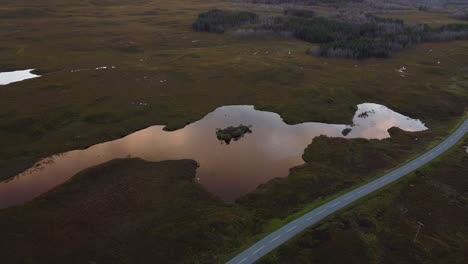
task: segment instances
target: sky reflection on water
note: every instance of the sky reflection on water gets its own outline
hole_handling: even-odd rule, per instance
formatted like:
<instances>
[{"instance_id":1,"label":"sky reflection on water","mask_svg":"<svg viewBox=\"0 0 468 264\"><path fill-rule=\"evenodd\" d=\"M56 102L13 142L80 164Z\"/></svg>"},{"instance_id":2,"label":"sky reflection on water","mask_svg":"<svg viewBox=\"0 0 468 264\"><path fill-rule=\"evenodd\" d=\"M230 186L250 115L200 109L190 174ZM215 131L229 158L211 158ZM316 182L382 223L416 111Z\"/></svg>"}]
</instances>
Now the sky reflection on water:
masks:
<instances>
[{"instance_id":1,"label":"sky reflection on water","mask_svg":"<svg viewBox=\"0 0 468 264\"><path fill-rule=\"evenodd\" d=\"M382 139L390 136L387 130L392 127L398 127L406 131L419 131L427 129L421 121L404 116L378 104L366 103L358 105L353 121L353 125L330 124L310 122L294 125L286 125L277 113L255 110L253 106L223 106L210 113L200 120L176 131L168 132L163 130L163 126L153 126L120 139L95 145L87 149L71 151L44 159L28 170L18 175L12 180L0 183L0 208L22 204L64 182L81 170L118 158L135 157L150 161L189 159L196 160L200 165L197 171L196 179L209 191L217 195L227 202L232 202L237 198L253 190L259 185L273 178L287 176L290 168L303 164L302 155L306 147L312 142L313 138L322 135L333 137ZM215 133L216 129L240 124L251 125L252 132L228 145L221 143L217 138Z\"/></svg>"}]
</instances>

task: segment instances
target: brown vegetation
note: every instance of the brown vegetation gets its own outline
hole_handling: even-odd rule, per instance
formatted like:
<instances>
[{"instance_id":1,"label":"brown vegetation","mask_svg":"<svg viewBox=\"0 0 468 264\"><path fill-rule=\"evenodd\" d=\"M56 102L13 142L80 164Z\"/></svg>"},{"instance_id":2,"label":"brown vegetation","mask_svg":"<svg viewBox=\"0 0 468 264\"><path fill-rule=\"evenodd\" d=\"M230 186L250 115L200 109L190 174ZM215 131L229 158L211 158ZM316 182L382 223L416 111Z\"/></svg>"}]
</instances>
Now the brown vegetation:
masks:
<instances>
[{"instance_id":1,"label":"brown vegetation","mask_svg":"<svg viewBox=\"0 0 468 264\"><path fill-rule=\"evenodd\" d=\"M466 237L468 230L465 223L468 218L468 182L465 177L468 173L468 156L459 145L441 158L415 173L411 176L372 196L348 208L347 210L309 230L299 237L289 242L263 259L261 263L422 263L465 263L468 244ZM467 137L464 144L468 143Z\"/></svg>"},{"instance_id":2,"label":"brown vegetation","mask_svg":"<svg viewBox=\"0 0 468 264\"><path fill-rule=\"evenodd\" d=\"M163 263L187 263L195 255L201 255L215 247L222 245L229 246L238 233L244 232L242 222L248 223L249 216L243 211L225 204L207 192L193 180L197 164L193 161L170 161L151 163L136 159L130 160L116 160L81 172L65 184L23 206L0 211L0 232L2 236L0 243L0 259L5 263L141 263L165 261ZM212 255L206 257L212 262L216 262Z\"/></svg>"}]
</instances>

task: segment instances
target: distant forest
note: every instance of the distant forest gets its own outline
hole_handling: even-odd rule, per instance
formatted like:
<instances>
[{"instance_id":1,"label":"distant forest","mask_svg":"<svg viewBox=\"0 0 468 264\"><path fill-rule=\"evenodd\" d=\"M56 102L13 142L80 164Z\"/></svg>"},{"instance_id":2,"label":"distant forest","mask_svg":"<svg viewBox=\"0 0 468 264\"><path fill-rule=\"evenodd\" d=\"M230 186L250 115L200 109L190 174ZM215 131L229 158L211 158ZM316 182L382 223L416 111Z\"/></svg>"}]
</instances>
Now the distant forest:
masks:
<instances>
[{"instance_id":1,"label":"distant forest","mask_svg":"<svg viewBox=\"0 0 468 264\"><path fill-rule=\"evenodd\" d=\"M327 3L331 4L348 3L360 3L366 1L364 0L238 0L241 2L257 3L262 4L293 4L310 5L322 3L328 4Z\"/></svg>"},{"instance_id":2,"label":"distant forest","mask_svg":"<svg viewBox=\"0 0 468 264\"><path fill-rule=\"evenodd\" d=\"M201 14L193 25L194 30L221 33L230 28L239 27L238 32L243 30L241 26L249 24L249 32L268 32L281 34L288 33L296 38L312 43L319 43L320 47L308 50L309 54L327 57L342 57L358 59L363 59L373 57L384 58L390 56L394 53L422 42L437 41L444 41L468 39L468 24L451 24L436 28L432 28L426 25L406 25L402 20L383 18L368 14L327 17L316 16L313 11L294 9L288 9L284 11L284 16L261 18L255 13L243 11L224 11L215 9Z\"/></svg>"},{"instance_id":3,"label":"distant forest","mask_svg":"<svg viewBox=\"0 0 468 264\"><path fill-rule=\"evenodd\" d=\"M223 33L227 29L234 27L243 25L249 23L257 23L259 18L257 14L251 12L241 11L225 11L217 9L214 9L204 13L201 13L196 21L192 25L193 29L197 31L203 31L217 33Z\"/></svg>"},{"instance_id":4,"label":"distant forest","mask_svg":"<svg viewBox=\"0 0 468 264\"><path fill-rule=\"evenodd\" d=\"M468 21L468 10L461 10L457 12L455 12L452 16L453 18L461 20L465 20Z\"/></svg>"},{"instance_id":5,"label":"distant forest","mask_svg":"<svg viewBox=\"0 0 468 264\"><path fill-rule=\"evenodd\" d=\"M281 4L300 5L309 5L326 4L330 4L336 6L341 6L344 4L361 4L361 3L365 6L375 6L391 8L392 7L418 7L431 8L442 7L448 4L466 4L466 0L236 0L234 1L251 3L268 4L277 5Z\"/></svg>"}]
</instances>

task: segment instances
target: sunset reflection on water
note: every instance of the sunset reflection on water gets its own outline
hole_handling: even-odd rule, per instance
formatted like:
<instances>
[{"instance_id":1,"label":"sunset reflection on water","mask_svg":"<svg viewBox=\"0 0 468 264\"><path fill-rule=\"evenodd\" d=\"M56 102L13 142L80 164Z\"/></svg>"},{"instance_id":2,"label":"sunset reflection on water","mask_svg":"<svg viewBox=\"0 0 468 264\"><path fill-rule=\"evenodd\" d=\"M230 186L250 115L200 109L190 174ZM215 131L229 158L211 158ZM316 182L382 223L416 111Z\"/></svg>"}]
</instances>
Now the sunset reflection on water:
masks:
<instances>
[{"instance_id":1,"label":"sunset reflection on water","mask_svg":"<svg viewBox=\"0 0 468 264\"><path fill-rule=\"evenodd\" d=\"M197 161L200 166L197 171L196 180L208 190L228 202L232 202L237 198L253 190L259 185L273 178L287 176L290 168L303 164L302 155L306 147L312 142L313 138L322 135L334 137L378 139L389 137L387 130L392 127L398 127L406 131L419 131L427 129L421 121L409 118L378 104L365 103L359 105L353 120L353 125L328 124L311 122L294 125L286 125L279 115L275 113L255 110L253 106L226 106L218 108L200 120L176 131L168 132L163 130L163 126L153 126L120 139L95 145L87 149L71 151L44 159L33 167L18 175L14 179L0 183L0 208L21 204L32 199L69 179L79 171L118 158L136 157L149 161L192 159ZM216 129L240 124L251 125L252 133L228 145L220 143L215 134ZM350 132L344 136L342 131L346 128L351 128Z\"/></svg>"}]
</instances>

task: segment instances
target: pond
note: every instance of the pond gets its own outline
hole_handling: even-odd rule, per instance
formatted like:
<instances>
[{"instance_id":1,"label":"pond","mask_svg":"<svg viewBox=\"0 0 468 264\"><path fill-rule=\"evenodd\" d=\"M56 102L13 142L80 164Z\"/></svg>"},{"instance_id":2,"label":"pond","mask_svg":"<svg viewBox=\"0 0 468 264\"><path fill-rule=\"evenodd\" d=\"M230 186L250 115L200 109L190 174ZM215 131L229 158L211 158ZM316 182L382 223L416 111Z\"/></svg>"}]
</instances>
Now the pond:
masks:
<instances>
[{"instance_id":1,"label":"pond","mask_svg":"<svg viewBox=\"0 0 468 264\"><path fill-rule=\"evenodd\" d=\"M0 183L0 208L3 208L24 203L64 182L81 170L118 158L137 157L149 161L188 159L196 160L200 166L197 170L196 180L209 191L228 202L232 202L237 198L253 190L259 185L273 178L287 176L290 168L304 163L302 156L305 148L312 142L313 138L322 135L333 137L381 139L389 137L388 128L398 127L406 131L419 131L427 129L422 122L402 115L384 106L371 103L359 104L351 125L318 123L310 122L295 125L287 125L277 113L256 110L253 106L223 106L208 114L204 118L181 129L172 132L164 131L162 126L153 126L134 133L120 139L95 145L87 149L72 151L46 158L9 181ZM217 138L216 130L238 125L248 125L251 131L238 139L227 144Z\"/></svg>"},{"instance_id":2,"label":"pond","mask_svg":"<svg viewBox=\"0 0 468 264\"><path fill-rule=\"evenodd\" d=\"M22 70L7 72L0 72L0 85L8 85L8 84L34 78L40 77L40 75L38 75L31 73L36 69L28 69L26 70Z\"/></svg>"}]
</instances>

